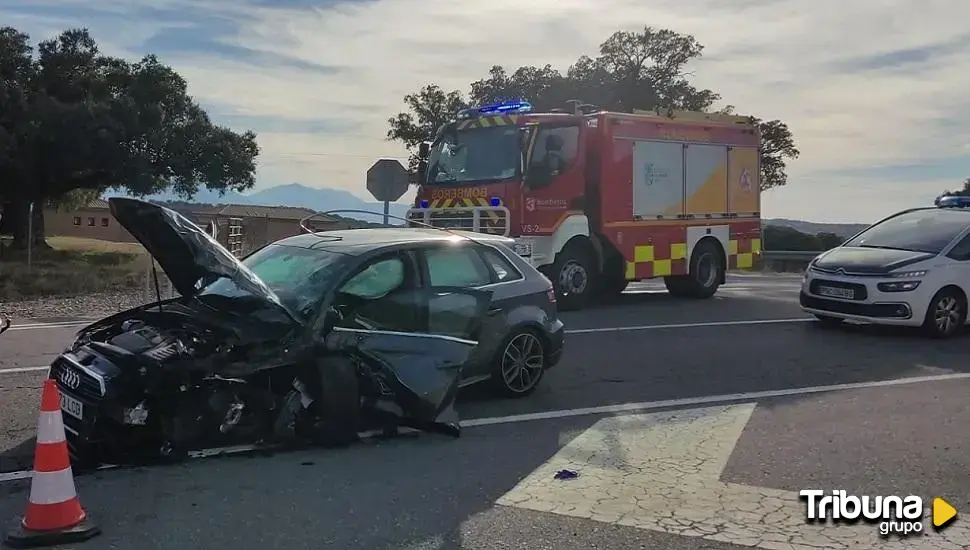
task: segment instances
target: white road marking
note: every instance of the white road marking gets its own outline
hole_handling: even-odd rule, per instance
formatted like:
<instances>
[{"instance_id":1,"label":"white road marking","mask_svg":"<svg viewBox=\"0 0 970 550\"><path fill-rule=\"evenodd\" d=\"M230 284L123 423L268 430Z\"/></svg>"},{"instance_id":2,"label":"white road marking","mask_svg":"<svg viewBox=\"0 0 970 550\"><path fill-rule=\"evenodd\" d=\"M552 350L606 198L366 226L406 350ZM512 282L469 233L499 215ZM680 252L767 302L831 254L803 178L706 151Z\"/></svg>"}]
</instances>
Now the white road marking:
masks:
<instances>
[{"instance_id":1,"label":"white road marking","mask_svg":"<svg viewBox=\"0 0 970 550\"><path fill-rule=\"evenodd\" d=\"M851 525L807 524L805 506L796 492L721 482L722 473L756 405L746 404L606 418L583 432L496 502L500 505L589 519L601 522L773 550L813 548L842 549L850 548L931 549L965 548L970 542L970 528L956 524L937 534L926 526L922 535L899 540L881 538L877 526L863 522ZM580 476L563 482L553 479L559 470L575 470ZM924 511L924 527L932 516Z\"/></svg>"},{"instance_id":2,"label":"white road marking","mask_svg":"<svg viewBox=\"0 0 970 550\"><path fill-rule=\"evenodd\" d=\"M652 325L625 326L615 327L604 327L577 329L566 330L566 334L578 334L612 332L639 331L647 330L666 329L698 328L703 327L732 326L796 323L815 321L814 317L810 318L797 318L754 320L720 321L676 324Z\"/></svg>"},{"instance_id":3,"label":"white road marking","mask_svg":"<svg viewBox=\"0 0 970 550\"><path fill-rule=\"evenodd\" d=\"M815 318L792 318L790 319L748 320L676 324L609 327L578 329L566 330L566 334L579 334L613 332L623 332L662 329L679 329L724 326L735 326L796 323L810 321ZM49 369L49 366L33 366L29 367L0 368L0 375L19 373L43 371Z\"/></svg>"},{"instance_id":4,"label":"white road marking","mask_svg":"<svg viewBox=\"0 0 970 550\"><path fill-rule=\"evenodd\" d=\"M37 366L33 367L24 367L4 368L0 368L0 375L5 374L23 373L28 372L33 372L44 371L49 370L50 366Z\"/></svg>"},{"instance_id":5,"label":"white road marking","mask_svg":"<svg viewBox=\"0 0 970 550\"><path fill-rule=\"evenodd\" d=\"M476 418L461 421L462 428L469 428L516 423L521 422L598 415L639 412L659 409L689 406L722 404L740 401L752 403L761 400L772 398L881 387L889 387L922 383L970 379L970 373L952 374L894 379L889 380L776 390L718 395L647 402L631 403L583 408L549 411L497 417ZM29 478L31 471L0 473L0 482ZM416 431L408 428L401 428L401 433Z\"/></svg>"},{"instance_id":6,"label":"white road marking","mask_svg":"<svg viewBox=\"0 0 970 550\"><path fill-rule=\"evenodd\" d=\"M566 418L584 416L639 412L667 408L718 404L741 401L754 402L766 399L869 388L886 387L945 381L970 379L970 373L951 374L904 378L876 381L796 388L695 397L647 402L631 403L530 413L498 417L470 419L461 421L461 427L472 427L515 423L528 421Z\"/></svg>"},{"instance_id":7,"label":"white road marking","mask_svg":"<svg viewBox=\"0 0 970 550\"><path fill-rule=\"evenodd\" d=\"M67 328L91 324L94 320L88 320L84 321L70 321L47 323L34 323L15 325L11 326L6 332L17 331L46 329Z\"/></svg>"}]
</instances>

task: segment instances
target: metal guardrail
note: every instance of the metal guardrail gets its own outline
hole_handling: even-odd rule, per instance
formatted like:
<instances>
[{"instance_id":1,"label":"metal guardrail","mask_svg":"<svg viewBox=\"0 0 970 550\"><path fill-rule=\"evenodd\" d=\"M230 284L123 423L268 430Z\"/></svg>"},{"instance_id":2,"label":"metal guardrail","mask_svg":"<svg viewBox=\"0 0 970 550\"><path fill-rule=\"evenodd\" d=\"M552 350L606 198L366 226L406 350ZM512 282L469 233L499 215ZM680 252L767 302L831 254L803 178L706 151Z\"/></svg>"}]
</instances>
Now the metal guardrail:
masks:
<instances>
[{"instance_id":1,"label":"metal guardrail","mask_svg":"<svg viewBox=\"0 0 970 550\"><path fill-rule=\"evenodd\" d=\"M763 259L768 261L775 260L804 261L808 262L824 252L822 251L776 251L762 250L761 253Z\"/></svg>"}]
</instances>

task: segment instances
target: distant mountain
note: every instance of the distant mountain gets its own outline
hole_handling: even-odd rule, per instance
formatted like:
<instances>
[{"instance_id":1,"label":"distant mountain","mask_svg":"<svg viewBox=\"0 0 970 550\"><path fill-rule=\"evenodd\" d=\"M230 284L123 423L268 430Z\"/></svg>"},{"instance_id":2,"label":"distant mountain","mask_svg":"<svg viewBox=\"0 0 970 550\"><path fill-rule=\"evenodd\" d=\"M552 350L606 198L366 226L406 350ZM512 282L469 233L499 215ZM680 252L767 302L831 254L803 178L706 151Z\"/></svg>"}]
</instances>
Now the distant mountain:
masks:
<instances>
[{"instance_id":1,"label":"distant mountain","mask_svg":"<svg viewBox=\"0 0 970 550\"><path fill-rule=\"evenodd\" d=\"M221 196L218 192L203 188L190 199L191 202L202 204L255 204L246 196L236 192L230 191ZM169 190L158 194L142 197L146 200L154 202L172 202L185 201L186 199L177 195ZM122 197L131 196L123 192L113 191L109 191L104 194L104 198L114 197L118 196Z\"/></svg>"},{"instance_id":2,"label":"distant mountain","mask_svg":"<svg viewBox=\"0 0 970 550\"><path fill-rule=\"evenodd\" d=\"M764 221L765 225L786 226L805 234L814 235L821 233L832 233L847 239L867 228L870 224L819 223L800 220L780 219L769 219Z\"/></svg>"},{"instance_id":3,"label":"distant mountain","mask_svg":"<svg viewBox=\"0 0 970 550\"><path fill-rule=\"evenodd\" d=\"M365 210L378 213L375 217L356 213L341 213L342 216L373 222L378 222L382 220L383 203L363 200L347 191L329 188L316 188L306 186L296 183L267 188L247 196L248 200L253 204L258 204L270 206L288 206L309 208L318 211L322 211L342 209ZM389 215L404 218L409 207L408 204L390 203ZM390 223L394 225L404 224L399 220L391 218Z\"/></svg>"},{"instance_id":4,"label":"distant mountain","mask_svg":"<svg viewBox=\"0 0 970 550\"><path fill-rule=\"evenodd\" d=\"M231 191L221 195L217 192L201 189L190 201L205 204L236 204L301 207L312 209L316 211L339 210L364 210L377 213L373 215L350 213L338 214L344 217L372 222L380 222L382 218L383 203L364 200L347 191L339 189L311 187L295 183L271 187L251 194L245 195ZM866 228L867 224L816 223L801 220L779 219L769 219L764 221L765 225L788 226L800 232L812 235L822 232L835 234L847 238ZM169 191L146 197L150 201L163 202L184 200ZM409 204L390 203L390 214L399 217L405 217ZM119 196L127 196L123 193L109 192L104 197ZM404 223L391 218L391 224L398 225Z\"/></svg>"},{"instance_id":5,"label":"distant mountain","mask_svg":"<svg viewBox=\"0 0 970 550\"><path fill-rule=\"evenodd\" d=\"M203 188L190 201L202 204L232 204L303 207L319 211L336 210L340 209L365 210L378 213L374 215L351 213L340 213L339 216L371 222L382 222L383 203L363 200L346 191L337 189L309 187L296 183L267 188L258 192L246 195L230 191L223 195ZM169 191L144 197L145 200L156 202L182 201L187 200ZM408 204L390 203L389 215L404 218L409 207ZM107 192L105 198L116 196L130 196L120 192ZM391 225L403 225L402 221L391 219Z\"/></svg>"}]
</instances>

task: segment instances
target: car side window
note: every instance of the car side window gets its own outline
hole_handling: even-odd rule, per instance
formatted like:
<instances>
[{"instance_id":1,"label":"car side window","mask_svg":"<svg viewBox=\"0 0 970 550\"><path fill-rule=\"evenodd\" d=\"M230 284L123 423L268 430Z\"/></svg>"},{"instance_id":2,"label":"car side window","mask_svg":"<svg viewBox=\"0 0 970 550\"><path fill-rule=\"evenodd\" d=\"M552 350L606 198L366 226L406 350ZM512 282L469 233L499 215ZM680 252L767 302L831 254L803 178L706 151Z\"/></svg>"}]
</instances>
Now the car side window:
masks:
<instances>
[{"instance_id":1,"label":"car side window","mask_svg":"<svg viewBox=\"0 0 970 550\"><path fill-rule=\"evenodd\" d=\"M507 282L522 279L523 277L509 261L498 252L492 249L486 248L482 254L485 260L497 277L497 282Z\"/></svg>"},{"instance_id":2,"label":"car side window","mask_svg":"<svg viewBox=\"0 0 970 550\"><path fill-rule=\"evenodd\" d=\"M405 268L404 263L400 257L394 257L381 260L371 264L344 284L340 289L340 293L350 295L369 300L377 299L386 295L403 285L405 278Z\"/></svg>"},{"instance_id":3,"label":"car side window","mask_svg":"<svg viewBox=\"0 0 970 550\"><path fill-rule=\"evenodd\" d=\"M492 282L489 270L483 259L472 247L466 246L445 246L447 247L426 250L425 255L429 276L430 286L474 287L488 284Z\"/></svg>"},{"instance_id":4,"label":"car side window","mask_svg":"<svg viewBox=\"0 0 970 550\"><path fill-rule=\"evenodd\" d=\"M402 256L380 258L367 266L339 288L331 305L331 315L336 315L335 326L345 328L407 332L419 332L426 328L424 317L425 300L421 297L420 291L413 287L413 277L409 277L408 265Z\"/></svg>"},{"instance_id":5,"label":"car side window","mask_svg":"<svg viewBox=\"0 0 970 550\"><path fill-rule=\"evenodd\" d=\"M965 261L970 260L970 235L967 235L951 249L947 256L958 261Z\"/></svg>"}]
</instances>

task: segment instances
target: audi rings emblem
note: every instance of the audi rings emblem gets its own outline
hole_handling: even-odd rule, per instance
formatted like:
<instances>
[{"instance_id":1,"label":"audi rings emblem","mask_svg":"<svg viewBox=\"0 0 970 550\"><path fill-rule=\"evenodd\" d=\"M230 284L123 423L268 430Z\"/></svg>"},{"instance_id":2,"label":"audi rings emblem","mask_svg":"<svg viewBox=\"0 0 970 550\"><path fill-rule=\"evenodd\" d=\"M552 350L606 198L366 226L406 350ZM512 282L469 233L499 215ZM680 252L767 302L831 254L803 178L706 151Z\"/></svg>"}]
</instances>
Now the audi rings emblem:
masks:
<instances>
[{"instance_id":1,"label":"audi rings emblem","mask_svg":"<svg viewBox=\"0 0 970 550\"><path fill-rule=\"evenodd\" d=\"M80 374L74 370L66 369L62 369L58 375L59 381L69 388L72 389L77 389L80 384Z\"/></svg>"}]
</instances>

